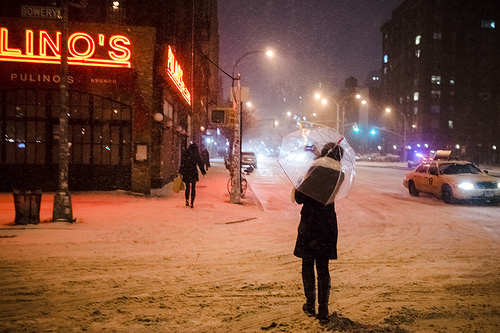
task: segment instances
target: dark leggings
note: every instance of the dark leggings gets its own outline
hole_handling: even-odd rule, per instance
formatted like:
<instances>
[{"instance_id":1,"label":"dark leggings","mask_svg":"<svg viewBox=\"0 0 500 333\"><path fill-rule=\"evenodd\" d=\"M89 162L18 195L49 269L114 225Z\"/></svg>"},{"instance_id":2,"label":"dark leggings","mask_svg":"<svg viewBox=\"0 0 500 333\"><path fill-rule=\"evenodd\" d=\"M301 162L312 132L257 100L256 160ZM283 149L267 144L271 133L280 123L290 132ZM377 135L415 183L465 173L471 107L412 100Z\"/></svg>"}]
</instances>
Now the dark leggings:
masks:
<instances>
[{"instance_id":1,"label":"dark leggings","mask_svg":"<svg viewBox=\"0 0 500 333\"><path fill-rule=\"evenodd\" d=\"M314 267L315 263L318 277L318 303L322 306L328 306L330 287L331 282L329 268L329 259L322 258L320 259L302 259L302 276L304 287L305 295L308 303L314 304L316 298L315 285L315 277Z\"/></svg>"},{"instance_id":2,"label":"dark leggings","mask_svg":"<svg viewBox=\"0 0 500 333\"><path fill-rule=\"evenodd\" d=\"M196 190L196 181L192 181L194 182L185 182L185 197L186 201L189 201L190 192L191 194L191 203L193 203L195 198Z\"/></svg>"}]
</instances>

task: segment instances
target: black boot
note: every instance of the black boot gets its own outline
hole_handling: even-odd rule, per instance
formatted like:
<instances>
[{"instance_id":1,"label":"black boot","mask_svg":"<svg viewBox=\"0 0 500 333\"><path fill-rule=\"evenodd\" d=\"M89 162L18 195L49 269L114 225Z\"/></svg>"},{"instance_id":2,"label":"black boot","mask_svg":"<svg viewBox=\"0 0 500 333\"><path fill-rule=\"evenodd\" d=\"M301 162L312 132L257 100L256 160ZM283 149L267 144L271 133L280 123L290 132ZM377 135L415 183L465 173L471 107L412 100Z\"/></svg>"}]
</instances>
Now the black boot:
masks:
<instances>
[{"instance_id":1,"label":"black boot","mask_svg":"<svg viewBox=\"0 0 500 333\"><path fill-rule=\"evenodd\" d=\"M317 317L323 325L330 322L328 305L329 303L329 297L331 285L331 281L328 269L328 262L322 263L323 264L318 273L318 304L319 302L318 311L318 315Z\"/></svg>"},{"instance_id":2,"label":"black boot","mask_svg":"<svg viewBox=\"0 0 500 333\"><path fill-rule=\"evenodd\" d=\"M187 199L186 201L186 207L190 206L189 205L189 201Z\"/></svg>"},{"instance_id":3,"label":"black boot","mask_svg":"<svg viewBox=\"0 0 500 333\"><path fill-rule=\"evenodd\" d=\"M302 276L304 291L306 298L306 302L303 306L303 310L307 315L312 317L315 316L315 304L316 298L315 283L314 264L314 260L303 259L302 270Z\"/></svg>"},{"instance_id":4,"label":"black boot","mask_svg":"<svg viewBox=\"0 0 500 333\"><path fill-rule=\"evenodd\" d=\"M303 311L306 315L310 317L314 317L315 315L315 305L314 303L310 304L311 303L307 302L303 305Z\"/></svg>"},{"instance_id":5,"label":"black boot","mask_svg":"<svg viewBox=\"0 0 500 333\"><path fill-rule=\"evenodd\" d=\"M318 310L318 314L317 318L319 319L321 323L325 324L329 322L330 322L328 305L329 301L330 285L330 280L324 281L319 280L321 281L318 281L318 304L319 302Z\"/></svg>"},{"instance_id":6,"label":"black boot","mask_svg":"<svg viewBox=\"0 0 500 333\"><path fill-rule=\"evenodd\" d=\"M191 201L190 208L194 208L194 203L195 202Z\"/></svg>"}]
</instances>

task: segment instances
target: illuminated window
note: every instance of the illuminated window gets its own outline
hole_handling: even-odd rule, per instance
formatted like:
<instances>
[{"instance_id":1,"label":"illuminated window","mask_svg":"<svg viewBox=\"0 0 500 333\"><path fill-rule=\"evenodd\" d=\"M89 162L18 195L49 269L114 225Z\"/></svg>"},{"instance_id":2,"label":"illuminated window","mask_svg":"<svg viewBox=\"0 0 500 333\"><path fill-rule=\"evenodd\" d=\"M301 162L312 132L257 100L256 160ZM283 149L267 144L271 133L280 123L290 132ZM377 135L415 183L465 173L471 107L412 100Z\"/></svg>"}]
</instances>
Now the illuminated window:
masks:
<instances>
[{"instance_id":1,"label":"illuminated window","mask_svg":"<svg viewBox=\"0 0 500 333\"><path fill-rule=\"evenodd\" d=\"M415 51L415 55L418 59L419 58L421 54L421 50L419 49Z\"/></svg>"},{"instance_id":2,"label":"illuminated window","mask_svg":"<svg viewBox=\"0 0 500 333\"><path fill-rule=\"evenodd\" d=\"M454 79L450 79L450 85L454 85L455 84L455 80Z\"/></svg>"},{"instance_id":3,"label":"illuminated window","mask_svg":"<svg viewBox=\"0 0 500 333\"><path fill-rule=\"evenodd\" d=\"M494 29L496 28L495 21L493 20L482 20L481 23L481 27L483 28Z\"/></svg>"},{"instance_id":4,"label":"illuminated window","mask_svg":"<svg viewBox=\"0 0 500 333\"><path fill-rule=\"evenodd\" d=\"M453 129L453 121L452 120L448 120L448 125L449 129Z\"/></svg>"},{"instance_id":5,"label":"illuminated window","mask_svg":"<svg viewBox=\"0 0 500 333\"><path fill-rule=\"evenodd\" d=\"M441 91L437 90L432 90L431 93L431 99L435 101L439 100L441 95Z\"/></svg>"},{"instance_id":6,"label":"illuminated window","mask_svg":"<svg viewBox=\"0 0 500 333\"><path fill-rule=\"evenodd\" d=\"M388 55L384 55L383 61L385 62L383 63L388 63Z\"/></svg>"},{"instance_id":7,"label":"illuminated window","mask_svg":"<svg viewBox=\"0 0 500 333\"><path fill-rule=\"evenodd\" d=\"M173 118L173 107L169 102L165 100L164 102L163 109L163 113L166 118L170 120L174 119Z\"/></svg>"},{"instance_id":8,"label":"illuminated window","mask_svg":"<svg viewBox=\"0 0 500 333\"><path fill-rule=\"evenodd\" d=\"M413 96L413 100L416 101L420 100L419 99L419 92L414 92Z\"/></svg>"},{"instance_id":9,"label":"illuminated window","mask_svg":"<svg viewBox=\"0 0 500 333\"><path fill-rule=\"evenodd\" d=\"M436 32L434 33L433 34L433 39L436 40L442 40L442 33L440 32Z\"/></svg>"},{"instance_id":10,"label":"illuminated window","mask_svg":"<svg viewBox=\"0 0 500 333\"><path fill-rule=\"evenodd\" d=\"M419 45L421 41L421 35L417 35L419 36L416 36L415 41L415 45Z\"/></svg>"},{"instance_id":11,"label":"illuminated window","mask_svg":"<svg viewBox=\"0 0 500 333\"><path fill-rule=\"evenodd\" d=\"M438 84L438 86L441 82L441 76L432 75L431 80L431 82L434 84Z\"/></svg>"}]
</instances>

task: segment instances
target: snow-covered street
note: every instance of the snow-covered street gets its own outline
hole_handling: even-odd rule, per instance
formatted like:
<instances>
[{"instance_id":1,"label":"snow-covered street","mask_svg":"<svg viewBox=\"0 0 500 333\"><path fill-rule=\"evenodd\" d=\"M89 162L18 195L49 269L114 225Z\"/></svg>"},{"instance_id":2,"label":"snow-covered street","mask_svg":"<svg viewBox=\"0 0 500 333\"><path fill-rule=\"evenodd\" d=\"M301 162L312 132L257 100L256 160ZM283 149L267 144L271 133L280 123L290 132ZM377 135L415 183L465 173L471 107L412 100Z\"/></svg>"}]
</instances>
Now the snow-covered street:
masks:
<instances>
[{"instance_id":1,"label":"snow-covered street","mask_svg":"<svg viewBox=\"0 0 500 333\"><path fill-rule=\"evenodd\" d=\"M354 187L349 197L336 203L339 220L339 260L331 262L332 290L330 301L333 322L324 327L301 311L304 300L300 271L300 260L292 255L301 206L291 202L291 186L276 161L268 158L248 178L251 190L240 205L230 204L226 186L229 175L221 160L214 160L207 176L198 182L195 209L185 208L183 193L172 193L169 185L148 197L122 192L104 192L72 193L73 209L77 222L72 224L44 222L38 225L16 226L12 193L0 193L0 332L41 331L68 332L90 331L137 332L320 332L324 331L377 332L500 332L500 206L446 205L438 198L431 196L410 197L401 180L408 169L400 164L359 163ZM52 215L53 193L43 193L40 219L48 221Z\"/></svg>"}]
</instances>

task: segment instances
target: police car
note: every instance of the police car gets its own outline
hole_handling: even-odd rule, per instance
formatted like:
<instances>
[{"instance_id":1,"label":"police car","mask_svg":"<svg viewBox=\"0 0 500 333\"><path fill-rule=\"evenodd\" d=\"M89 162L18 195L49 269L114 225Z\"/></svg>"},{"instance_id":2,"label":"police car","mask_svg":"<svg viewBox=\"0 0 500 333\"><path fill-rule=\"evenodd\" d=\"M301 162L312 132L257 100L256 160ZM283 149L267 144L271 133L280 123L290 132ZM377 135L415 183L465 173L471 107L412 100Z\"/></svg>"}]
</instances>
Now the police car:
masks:
<instances>
[{"instance_id":1,"label":"police car","mask_svg":"<svg viewBox=\"0 0 500 333\"><path fill-rule=\"evenodd\" d=\"M460 200L482 200L497 204L500 203L500 179L491 176L478 168L473 164L469 162L449 159L450 151L438 151L434 159L435 160L422 162L414 171L407 173L403 182L404 186L408 188L410 196L418 196L420 192L433 194L441 197L445 203L450 204Z\"/></svg>"}]
</instances>

